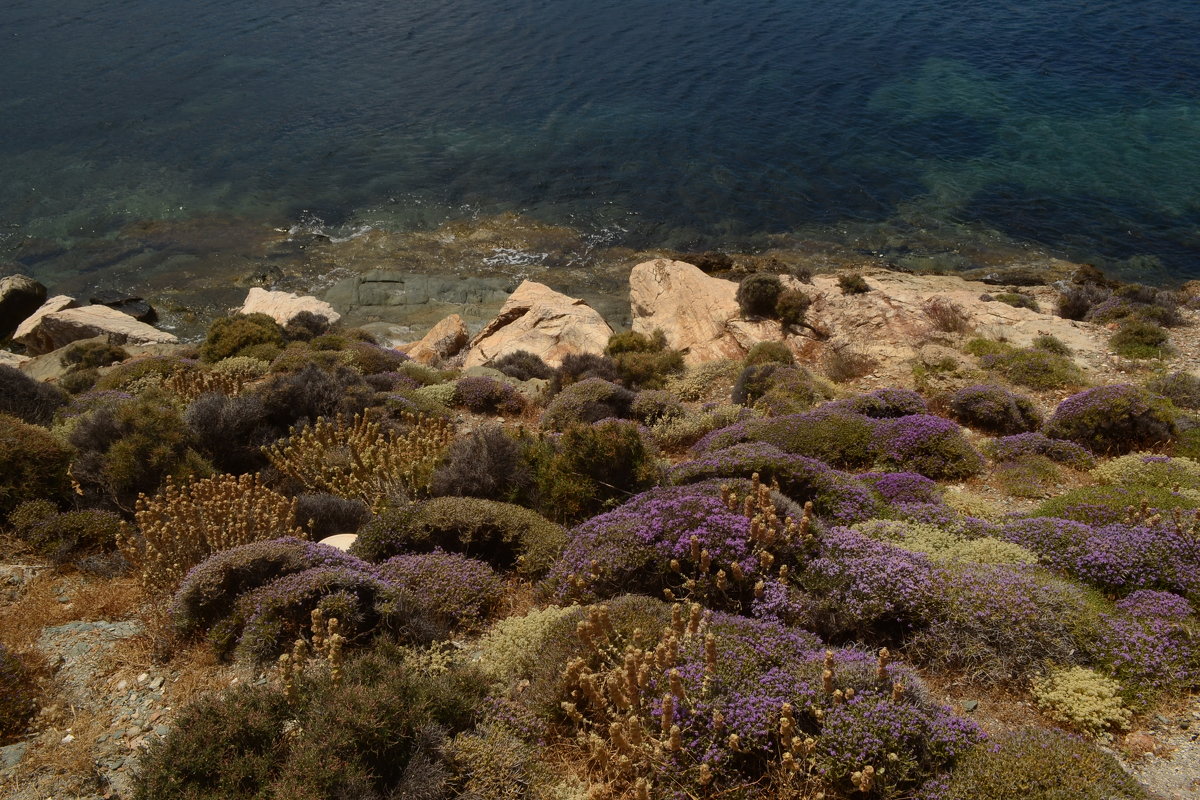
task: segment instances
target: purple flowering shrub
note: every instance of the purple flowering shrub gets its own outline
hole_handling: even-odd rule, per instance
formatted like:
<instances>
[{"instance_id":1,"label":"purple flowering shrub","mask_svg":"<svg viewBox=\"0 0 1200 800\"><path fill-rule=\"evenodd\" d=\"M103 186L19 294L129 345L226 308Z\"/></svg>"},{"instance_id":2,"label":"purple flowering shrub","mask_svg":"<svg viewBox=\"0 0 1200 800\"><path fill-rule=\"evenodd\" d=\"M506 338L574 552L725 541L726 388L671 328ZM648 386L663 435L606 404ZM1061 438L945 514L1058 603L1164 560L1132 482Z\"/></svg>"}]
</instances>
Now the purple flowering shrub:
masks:
<instances>
[{"instance_id":1,"label":"purple flowering shrub","mask_svg":"<svg viewBox=\"0 0 1200 800\"><path fill-rule=\"evenodd\" d=\"M796 502L812 502L817 515L840 524L849 524L874 517L880 505L871 492L851 475L835 470L818 460L786 453L774 446L762 443L746 443L705 453L692 460L677 465L668 472L668 482L675 485L689 484L716 478L747 478L756 472L765 483L778 483L781 492Z\"/></svg>"},{"instance_id":2,"label":"purple flowering shrub","mask_svg":"<svg viewBox=\"0 0 1200 800\"><path fill-rule=\"evenodd\" d=\"M1054 462L1078 470L1090 469L1095 466L1095 458L1088 450L1073 442L1060 439L1051 439L1043 433L1035 431L1000 437L984 445L985 453L997 462L1014 461L1030 456L1037 455L1043 456Z\"/></svg>"},{"instance_id":3,"label":"purple flowering shrub","mask_svg":"<svg viewBox=\"0 0 1200 800\"><path fill-rule=\"evenodd\" d=\"M914 634L905 646L906 655L929 667L957 672L980 684L993 685L1026 679L1042 668L1047 661L1065 665L1078 659L1076 654L1094 633L1085 597L1076 587L1028 569L996 565L972 564L950 564L936 571L926 626Z\"/></svg>"},{"instance_id":4,"label":"purple flowering shrub","mask_svg":"<svg viewBox=\"0 0 1200 800\"><path fill-rule=\"evenodd\" d=\"M456 383L453 398L454 404L465 408L474 413L481 414L493 414L518 415L526 408L526 401L521 392L508 383L484 376L470 376L461 379Z\"/></svg>"},{"instance_id":5,"label":"purple flowering shrub","mask_svg":"<svg viewBox=\"0 0 1200 800\"><path fill-rule=\"evenodd\" d=\"M284 576L322 566L335 566L358 570L368 569L368 565L359 559L328 546L289 537L256 542L218 552L192 568L181 583L170 605L170 615L176 631L185 636L211 628L231 612L239 596Z\"/></svg>"},{"instance_id":6,"label":"purple flowering shrub","mask_svg":"<svg viewBox=\"0 0 1200 800\"><path fill-rule=\"evenodd\" d=\"M824 638L833 641L844 641L854 638L866 641L893 642L902 640L927 620L934 599L937 572L934 563L928 556L873 539L847 528L835 527L820 536L818 557L810 561L798 580L811 599L807 623Z\"/></svg>"},{"instance_id":7,"label":"purple flowering shrub","mask_svg":"<svg viewBox=\"0 0 1200 800\"><path fill-rule=\"evenodd\" d=\"M651 796L670 796L668 787L703 786L708 793L775 797L786 784L874 798L904 798L929 778L950 769L956 758L983 738L978 728L932 702L916 674L880 655L851 650L826 651L814 635L773 622L702 611L699 607L620 598L555 622L560 631L534 670L556 675L554 681L532 675L530 689L522 694L588 744L590 761L620 791L633 792L644 775L652 780Z\"/></svg>"},{"instance_id":8,"label":"purple flowering shrub","mask_svg":"<svg viewBox=\"0 0 1200 800\"><path fill-rule=\"evenodd\" d=\"M1169 441L1176 434L1175 415L1168 400L1126 383L1092 388L1068 397L1060 403L1042 431L1051 438L1071 440L1097 453L1114 455L1153 447Z\"/></svg>"},{"instance_id":9,"label":"purple flowering shrub","mask_svg":"<svg viewBox=\"0 0 1200 800\"><path fill-rule=\"evenodd\" d=\"M406 554L393 557L378 565L376 572L380 577L405 589L421 599L424 608L446 627L479 627L490 617L500 604L503 586L501 578L487 562L438 550L431 553Z\"/></svg>"},{"instance_id":10,"label":"purple flowering shrub","mask_svg":"<svg viewBox=\"0 0 1200 800\"><path fill-rule=\"evenodd\" d=\"M1200 540L1168 525L1155 526L1112 524L1094 526L1061 519L1038 517L1010 522L1002 527L1001 536L1037 553L1042 564L1116 595L1126 595L1138 590L1149 589L1173 592L1192 598L1200 597Z\"/></svg>"},{"instance_id":11,"label":"purple flowering shrub","mask_svg":"<svg viewBox=\"0 0 1200 800\"><path fill-rule=\"evenodd\" d=\"M878 428L879 463L891 468L916 472L934 479L952 479L968 477L981 471L983 464L981 457L965 438L959 426L947 419L930 415L910 415L880 422Z\"/></svg>"},{"instance_id":12,"label":"purple flowering shrub","mask_svg":"<svg viewBox=\"0 0 1200 800\"><path fill-rule=\"evenodd\" d=\"M235 604L233 611L210 630L209 639L219 654L259 662L274 660L308 625L313 609L321 609L326 618L335 617L340 621L340 631L351 645L364 642L381 633L387 633L402 641L426 644L442 634L442 629L415 595L369 571L339 565L316 567L279 578L241 595Z\"/></svg>"},{"instance_id":13,"label":"purple flowering shrub","mask_svg":"<svg viewBox=\"0 0 1200 800\"><path fill-rule=\"evenodd\" d=\"M790 529L783 525L764 485L741 494L761 493L766 515L754 523L735 498L725 499L714 481L704 485L654 489L640 494L613 511L595 517L572 530L566 550L549 575L542 589L560 601L592 601L630 592L642 592L655 596L685 597L711 608L778 617L794 613L786 580L776 576L780 567L795 569L813 544L809 520L802 519ZM755 506L751 516L761 513Z\"/></svg>"},{"instance_id":14,"label":"purple flowering shrub","mask_svg":"<svg viewBox=\"0 0 1200 800\"><path fill-rule=\"evenodd\" d=\"M1102 615L1099 635L1093 645L1094 655L1120 681L1124 691L1135 704L1146 705L1163 693L1183 693L1200 685L1200 645L1196 641L1197 625L1189 618L1120 613L1112 615Z\"/></svg>"},{"instance_id":15,"label":"purple flowering shrub","mask_svg":"<svg viewBox=\"0 0 1200 800\"><path fill-rule=\"evenodd\" d=\"M1005 435L1033 431L1041 425L1043 419L1029 398L1013 393L998 385L975 385L960 389L950 398L950 410L953 417L962 424L993 434Z\"/></svg>"},{"instance_id":16,"label":"purple flowering shrub","mask_svg":"<svg viewBox=\"0 0 1200 800\"><path fill-rule=\"evenodd\" d=\"M998 532L997 525L984 519L963 514L941 503L925 503L894 501L887 510L885 517L901 521L936 526L961 538L972 539L996 536Z\"/></svg>"},{"instance_id":17,"label":"purple flowering shrub","mask_svg":"<svg viewBox=\"0 0 1200 800\"><path fill-rule=\"evenodd\" d=\"M1131 593L1116 603L1116 608L1121 612L1135 618L1185 619L1194 613L1194 609L1186 599L1170 592L1147 590L1139 590Z\"/></svg>"},{"instance_id":18,"label":"purple flowering shrub","mask_svg":"<svg viewBox=\"0 0 1200 800\"><path fill-rule=\"evenodd\" d=\"M938 484L929 478L914 472L872 472L859 474L857 478L873 488L889 503L905 503L942 504L941 490Z\"/></svg>"}]
</instances>

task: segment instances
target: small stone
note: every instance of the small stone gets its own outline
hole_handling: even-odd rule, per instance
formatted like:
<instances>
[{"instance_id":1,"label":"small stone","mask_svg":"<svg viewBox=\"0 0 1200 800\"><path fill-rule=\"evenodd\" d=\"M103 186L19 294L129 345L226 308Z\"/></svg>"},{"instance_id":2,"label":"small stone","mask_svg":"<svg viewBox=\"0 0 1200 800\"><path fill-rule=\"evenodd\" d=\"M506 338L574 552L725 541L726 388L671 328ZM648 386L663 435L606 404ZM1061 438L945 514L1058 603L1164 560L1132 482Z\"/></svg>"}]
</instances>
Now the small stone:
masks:
<instances>
[{"instance_id":1,"label":"small stone","mask_svg":"<svg viewBox=\"0 0 1200 800\"><path fill-rule=\"evenodd\" d=\"M160 676L155 678L150 682L149 687L152 689L156 689L163 685L164 680L163 677Z\"/></svg>"},{"instance_id":2,"label":"small stone","mask_svg":"<svg viewBox=\"0 0 1200 800\"><path fill-rule=\"evenodd\" d=\"M127 689L129 684L127 680L122 679L117 685L117 691L123 691Z\"/></svg>"},{"instance_id":3,"label":"small stone","mask_svg":"<svg viewBox=\"0 0 1200 800\"><path fill-rule=\"evenodd\" d=\"M979 701L975 700L969 700L964 702L964 710L969 713L975 712L979 706Z\"/></svg>"},{"instance_id":4,"label":"small stone","mask_svg":"<svg viewBox=\"0 0 1200 800\"><path fill-rule=\"evenodd\" d=\"M68 734L59 741L64 744L68 744L74 741L76 737L72 734Z\"/></svg>"},{"instance_id":5,"label":"small stone","mask_svg":"<svg viewBox=\"0 0 1200 800\"><path fill-rule=\"evenodd\" d=\"M149 673L143 672L137 678L137 683L144 684L150 678Z\"/></svg>"},{"instance_id":6,"label":"small stone","mask_svg":"<svg viewBox=\"0 0 1200 800\"><path fill-rule=\"evenodd\" d=\"M130 739L134 739L142 733L142 727L134 725L126 729L125 734L126 738Z\"/></svg>"},{"instance_id":7,"label":"small stone","mask_svg":"<svg viewBox=\"0 0 1200 800\"><path fill-rule=\"evenodd\" d=\"M161 737L165 737L169 731L169 726L165 725L158 725L154 727L154 733Z\"/></svg>"}]
</instances>

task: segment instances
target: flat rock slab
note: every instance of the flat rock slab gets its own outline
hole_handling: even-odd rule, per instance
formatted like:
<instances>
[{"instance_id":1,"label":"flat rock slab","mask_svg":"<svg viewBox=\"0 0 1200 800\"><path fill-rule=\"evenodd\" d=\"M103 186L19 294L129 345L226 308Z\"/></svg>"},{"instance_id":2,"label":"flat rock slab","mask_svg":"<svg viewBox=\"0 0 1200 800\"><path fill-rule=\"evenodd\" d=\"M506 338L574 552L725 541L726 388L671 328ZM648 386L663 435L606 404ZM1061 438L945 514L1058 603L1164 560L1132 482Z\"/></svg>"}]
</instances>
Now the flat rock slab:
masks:
<instances>
[{"instance_id":1,"label":"flat rock slab","mask_svg":"<svg viewBox=\"0 0 1200 800\"><path fill-rule=\"evenodd\" d=\"M37 355L47 353L79 340L105 335L112 344L177 343L178 337L138 321L126 314L106 306L94 305L54 311L40 316L28 332L15 336L15 340L26 346L30 354Z\"/></svg>"}]
</instances>

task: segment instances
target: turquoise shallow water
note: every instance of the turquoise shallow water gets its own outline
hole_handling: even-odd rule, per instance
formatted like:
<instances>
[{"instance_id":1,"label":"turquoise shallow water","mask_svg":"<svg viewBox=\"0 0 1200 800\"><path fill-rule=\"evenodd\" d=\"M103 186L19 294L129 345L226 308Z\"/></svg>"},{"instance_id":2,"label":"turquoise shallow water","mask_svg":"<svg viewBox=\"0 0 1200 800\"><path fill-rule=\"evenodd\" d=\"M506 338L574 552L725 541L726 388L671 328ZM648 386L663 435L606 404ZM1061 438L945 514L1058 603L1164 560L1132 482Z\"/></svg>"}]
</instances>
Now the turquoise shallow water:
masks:
<instances>
[{"instance_id":1,"label":"turquoise shallow water","mask_svg":"<svg viewBox=\"0 0 1200 800\"><path fill-rule=\"evenodd\" d=\"M110 0L7 0L0 11L0 257L36 273L87 272L145 253L110 245L145 220L221 219L350 234L366 227L421 230L455 218L510 212L575 228L608 243L688 249L765 247L775 234L828 238L893 259L917 248L945 256L961 249L958 239L994 236L1157 282L1200 276L1200 5L1192 0L960 0L846 0L837 4L799 0L409 0ZM894 235L869 235L883 225Z\"/></svg>"}]
</instances>

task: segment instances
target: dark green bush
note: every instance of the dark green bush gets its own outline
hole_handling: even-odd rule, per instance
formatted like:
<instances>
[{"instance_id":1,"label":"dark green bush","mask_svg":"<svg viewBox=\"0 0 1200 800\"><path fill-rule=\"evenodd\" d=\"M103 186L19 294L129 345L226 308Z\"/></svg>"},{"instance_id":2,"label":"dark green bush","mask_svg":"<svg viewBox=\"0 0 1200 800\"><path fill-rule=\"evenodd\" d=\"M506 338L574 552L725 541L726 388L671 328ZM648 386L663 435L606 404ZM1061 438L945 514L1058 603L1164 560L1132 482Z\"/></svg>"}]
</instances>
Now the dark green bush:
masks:
<instances>
[{"instance_id":1,"label":"dark green bush","mask_svg":"<svg viewBox=\"0 0 1200 800\"><path fill-rule=\"evenodd\" d=\"M1120 327L1109 339L1109 345L1115 353L1123 357L1133 359L1163 358L1168 351L1169 334L1164 328L1151 322L1133 320L1122 323Z\"/></svg>"},{"instance_id":2,"label":"dark green bush","mask_svg":"<svg viewBox=\"0 0 1200 800\"><path fill-rule=\"evenodd\" d=\"M1149 796L1114 758L1081 739L1052 729L1025 728L996 735L964 756L951 774L946 791L938 795L945 800L1141 800Z\"/></svg>"},{"instance_id":3,"label":"dark green bush","mask_svg":"<svg viewBox=\"0 0 1200 800\"><path fill-rule=\"evenodd\" d=\"M283 329L284 336L290 341L307 341L326 334L331 327L327 317L308 311L301 311L290 319Z\"/></svg>"},{"instance_id":4,"label":"dark green bush","mask_svg":"<svg viewBox=\"0 0 1200 800\"><path fill-rule=\"evenodd\" d=\"M770 389L773 376L785 365L772 361L763 363L747 365L737 377L731 395L732 401L738 405L751 406L764 394Z\"/></svg>"},{"instance_id":5,"label":"dark green bush","mask_svg":"<svg viewBox=\"0 0 1200 800\"><path fill-rule=\"evenodd\" d=\"M491 366L504 374L517 380L523 381L533 379L550 379L554 374L554 369L548 365L538 355L522 350L509 353L495 360Z\"/></svg>"},{"instance_id":6,"label":"dark green bush","mask_svg":"<svg viewBox=\"0 0 1200 800\"><path fill-rule=\"evenodd\" d=\"M838 284L844 294L857 294L869 292L871 288L860 274L855 273L839 275Z\"/></svg>"},{"instance_id":7,"label":"dark green bush","mask_svg":"<svg viewBox=\"0 0 1200 800\"><path fill-rule=\"evenodd\" d=\"M364 526L351 550L354 555L376 563L405 552L431 552L437 549L460 553L484 560L501 570L516 568L524 575L536 576L545 572L564 546L567 537L564 529L531 510L511 504L467 497L441 497L417 504L387 510Z\"/></svg>"},{"instance_id":8,"label":"dark green bush","mask_svg":"<svg viewBox=\"0 0 1200 800\"><path fill-rule=\"evenodd\" d=\"M599 512L628 497L657 483L660 477L655 451L645 443L636 423L612 419L589 425L575 425L568 428L555 443L544 442L542 451L533 450L536 504L547 515L559 520L574 521Z\"/></svg>"},{"instance_id":9,"label":"dark green bush","mask_svg":"<svg viewBox=\"0 0 1200 800\"><path fill-rule=\"evenodd\" d=\"M72 370L63 375L58 381L56 385L65 392L76 395L89 391L94 387L100 376L98 370L94 368L89 368L78 370Z\"/></svg>"},{"instance_id":10,"label":"dark green bush","mask_svg":"<svg viewBox=\"0 0 1200 800\"><path fill-rule=\"evenodd\" d=\"M817 459L835 467L846 468L864 468L870 466L876 458L875 440L877 436L875 423L866 416L848 411L822 408L806 413L742 422L745 432L742 441L763 442L777 447L786 452ZM714 440L713 447L718 449L736 443Z\"/></svg>"},{"instance_id":11,"label":"dark green bush","mask_svg":"<svg viewBox=\"0 0 1200 800\"><path fill-rule=\"evenodd\" d=\"M374 401L374 392L359 373L346 366L323 369L311 364L297 372L273 375L253 389L251 394L261 401L265 414L265 423L271 428L275 439L285 435L294 424L302 422L314 422L319 417L333 417L340 414L349 417L361 412Z\"/></svg>"},{"instance_id":12,"label":"dark green bush","mask_svg":"<svg viewBox=\"0 0 1200 800\"><path fill-rule=\"evenodd\" d=\"M1078 393L1062 401L1046 424L1044 432L1048 437L1073 441L1097 453L1116 454L1154 447L1170 440L1176 432L1175 412L1169 401L1140 388L1125 384L1116 384L1094 388Z\"/></svg>"},{"instance_id":13,"label":"dark green bush","mask_svg":"<svg viewBox=\"0 0 1200 800\"><path fill-rule=\"evenodd\" d=\"M247 315L237 315L216 319L211 323L204 341L200 347L200 356L203 361L213 363L229 357L240 355L251 355L246 351L255 347L266 346L277 349L282 349L284 345L283 331L274 319L264 314L256 313Z\"/></svg>"},{"instance_id":14,"label":"dark green bush","mask_svg":"<svg viewBox=\"0 0 1200 800\"><path fill-rule=\"evenodd\" d=\"M804 326L807 312L812 303L811 297L803 291L792 289L784 291L779 295L775 308L775 315L786 329Z\"/></svg>"},{"instance_id":15,"label":"dark green bush","mask_svg":"<svg viewBox=\"0 0 1200 800\"><path fill-rule=\"evenodd\" d=\"M254 393L232 397L219 393L214 392L201 395L188 406L183 417L198 450L220 471L238 475L259 470L267 465L268 461L262 449L287 432L285 427L268 424L267 410L262 400Z\"/></svg>"},{"instance_id":16,"label":"dark green bush","mask_svg":"<svg viewBox=\"0 0 1200 800\"><path fill-rule=\"evenodd\" d=\"M314 366L321 369L331 369L348 366L350 356L339 349L319 349L315 346L316 342L308 343L302 341L290 342L282 352L276 350L274 356L267 354L270 362L269 373L296 373L310 366Z\"/></svg>"},{"instance_id":17,"label":"dark green bush","mask_svg":"<svg viewBox=\"0 0 1200 800\"><path fill-rule=\"evenodd\" d=\"M121 509L131 510L139 493L154 495L167 476L182 481L189 477L210 474L211 468L192 447L194 443L190 432L175 407L159 396L148 394L142 397L125 399L119 397L97 404L78 419L70 430L68 441L78 452L71 466L71 474L86 498L95 503L110 503Z\"/></svg>"},{"instance_id":18,"label":"dark green bush","mask_svg":"<svg viewBox=\"0 0 1200 800\"><path fill-rule=\"evenodd\" d=\"M1182 371L1178 371L1156 377L1145 384L1147 390L1170 400L1178 407L1188 409L1200 409L1200 376Z\"/></svg>"},{"instance_id":19,"label":"dark green bush","mask_svg":"<svg viewBox=\"0 0 1200 800\"><path fill-rule=\"evenodd\" d=\"M370 510L363 500L345 498L330 494L314 493L297 495L295 517L296 523L303 527L312 541L319 541L333 535L347 533L356 533L371 517Z\"/></svg>"},{"instance_id":20,"label":"dark green bush","mask_svg":"<svg viewBox=\"0 0 1200 800\"><path fill-rule=\"evenodd\" d=\"M1064 356L1068 356L1072 355L1072 351L1070 347L1056 337L1048 334L1042 334L1033 339L1031 346L1038 349Z\"/></svg>"},{"instance_id":21,"label":"dark green bush","mask_svg":"<svg viewBox=\"0 0 1200 800\"><path fill-rule=\"evenodd\" d=\"M666 339L661 330L656 330L653 336L647 336L639 332L629 331L612 334L605 348L605 355L612 357L625 353L639 352L644 353L662 351L666 346Z\"/></svg>"},{"instance_id":22,"label":"dark green bush","mask_svg":"<svg viewBox=\"0 0 1200 800\"><path fill-rule=\"evenodd\" d=\"M184 708L166 738L154 744L140 762L133 796L139 800L256 800L288 797L298 800L407 798L432 800L450 796L449 773L440 753L452 734L470 728L486 685L474 671L457 667L445 672L414 668L408 652L386 643L347 663L342 680L334 684L325 673L314 672L297 680L297 700L289 703L281 689L272 685L239 687L217 695L208 695Z\"/></svg>"},{"instance_id":23,"label":"dark green bush","mask_svg":"<svg viewBox=\"0 0 1200 800\"><path fill-rule=\"evenodd\" d=\"M349 355L351 365L365 375L370 375L395 371L411 359L405 354L400 351L370 343L356 341L348 344L344 351Z\"/></svg>"},{"instance_id":24,"label":"dark green bush","mask_svg":"<svg viewBox=\"0 0 1200 800\"><path fill-rule=\"evenodd\" d=\"M72 365L73 369L84 369L102 367L123 361L129 357L128 352L121 347L104 341L88 341L71 344L62 356L62 363Z\"/></svg>"},{"instance_id":25,"label":"dark green bush","mask_svg":"<svg viewBox=\"0 0 1200 800\"><path fill-rule=\"evenodd\" d=\"M48 425L56 410L67 403L68 399L62 390L52 385L35 380L14 367L0 364L0 414L10 415L28 423L40 425Z\"/></svg>"},{"instance_id":26,"label":"dark green bush","mask_svg":"<svg viewBox=\"0 0 1200 800\"><path fill-rule=\"evenodd\" d=\"M547 391L552 397L568 386L592 378L598 378L611 382L620 381L620 373L615 361L609 357L592 353L573 353L567 355L553 375Z\"/></svg>"},{"instance_id":27,"label":"dark green bush","mask_svg":"<svg viewBox=\"0 0 1200 800\"><path fill-rule=\"evenodd\" d=\"M493 424L481 426L466 436L457 438L449 447L445 460L434 473L431 480L431 492L436 496L461 496L495 500L511 500L524 493L532 480L529 468L522 458L522 444L515 438L507 434L501 426Z\"/></svg>"},{"instance_id":28,"label":"dark green bush","mask_svg":"<svg viewBox=\"0 0 1200 800\"><path fill-rule=\"evenodd\" d=\"M605 353L615 361L620 382L631 390L662 388L669 376L682 372L684 365L681 353L668 348L665 336L661 330L656 330L651 337L632 331L615 334L610 338Z\"/></svg>"},{"instance_id":29,"label":"dark green bush","mask_svg":"<svg viewBox=\"0 0 1200 800\"><path fill-rule=\"evenodd\" d=\"M1007 304L1014 307L1029 309L1035 311L1040 311L1036 299L1028 295L1012 292L1004 292L992 296L994 300Z\"/></svg>"},{"instance_id":30,"label":"dark green bush","mask_svg":"<svg viewBox=\"0 0 1200 800\"><path fill-rule=\"evenodd\" d=\"M43 499L59 502L65 499L69 492L67 469L73 453L43 428L28 424L12 416L0 414L0 515L6 516L20 504L26 501Z\"/></svg>"},{"instance_id":31,"label":"dark green bush","mask_svg":"<svg viewBox=\"0 0 1200 800\"><path fill-rule=\"evenodd\" d=\"M1111 291L1103 286L1090 283L1085 283L1068 288L1060 294L1057 303L1057 312L1060 317L1072 320L1082 320L1087 317L1092 308L1106 301L1111 295Z\"/></svg>"},{"instance_id":32,"label":"dark green bush","mask_svg":"<svg viewBox=\"0 0 1200 800\"><path fill-rule=\"evenodd\" d=\"M773 317L776 311L776 306L783 289L779 276L760 273L754 273L742 279L737 290L736 299L743 316L752 317Z\"/></svg>"},{"instance_id":33,"label":"dark green bush","mask_svg":"<svg viewBox=\"0 0 1200 800\"><path fill-rule=\"evenodd\" d=\"M63 563L89 552L110 551L116 547L116 540L121 528L121 518L109 512L87 510L53 514L36 519L27 507L34 504L26 503L16 509L10 517L16 536L31 544L36 551L58 563Z\"/></svg>"},{"instance_id":34,"label":"dark green bush","mask_svg":"<svg viewBox=\"0 0 1200 800\"><path fill-rule=\"evenodd\" d=\"M746 367L761 365L770 363L790 366L794 364L795 360L790 348L782 342L766 341L757 343L751 347L744 360Z\"/></svg>"},{"instance_id":35,"label":"dark green bush","mask_svg":"<svg viewBox=\"0 0 1200 800\"><path fill-rule=\"evenodd\" d=\"M635 398L631 407L631 411L633 418L645 425L650 426L665 420L682 418L687 412L678 398L670 392L662 390L646 390L638 393Z\"/></svg>"},{"instance_id":36,"label":"dark green bush","mask_svg":"<svg viewBox=\"0 0 1200 800\"><path fill-rule=\"evenodd\" d=\"M549 404L542 415L542 425L548 429L560 431L579 423L590 423L609 418L629 418L634 397L631 391L608 381L598 378L589 378L565 387Z\"/></svg>"}]
</instances>

